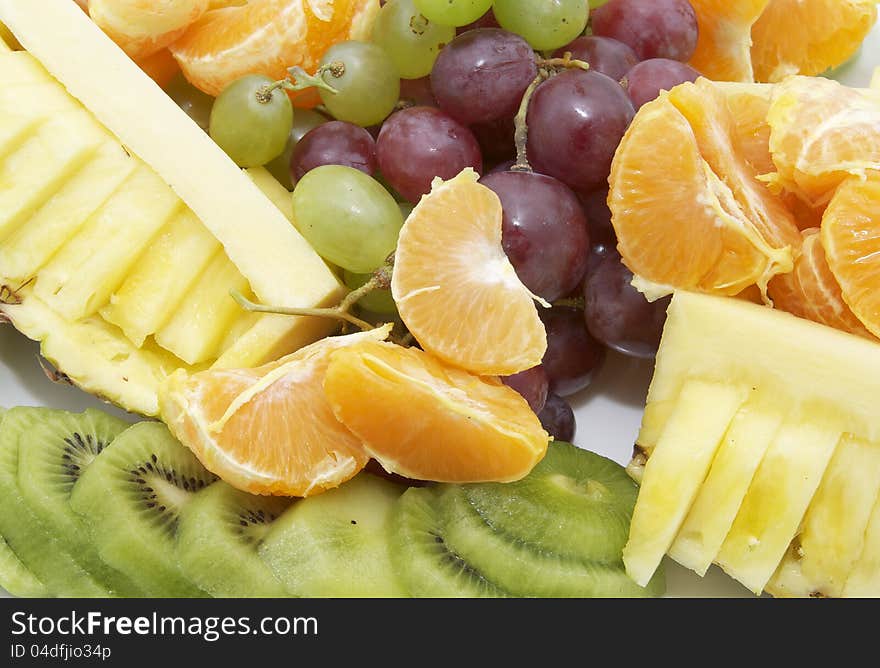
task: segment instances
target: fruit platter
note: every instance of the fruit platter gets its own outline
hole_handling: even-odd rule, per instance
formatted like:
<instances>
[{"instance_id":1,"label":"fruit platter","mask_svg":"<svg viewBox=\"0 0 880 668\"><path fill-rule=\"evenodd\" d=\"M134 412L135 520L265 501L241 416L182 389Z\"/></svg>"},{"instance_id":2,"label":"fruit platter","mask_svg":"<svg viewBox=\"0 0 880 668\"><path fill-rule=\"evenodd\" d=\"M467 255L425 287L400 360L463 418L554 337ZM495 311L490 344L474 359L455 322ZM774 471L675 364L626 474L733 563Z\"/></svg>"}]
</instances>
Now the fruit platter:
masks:
<instances>
[{"instance_id":1,"label":"fruit platter","mask_svg":"<svg viewBox=\"0 0 880 668\"><path fill-rule=\"evenodd\" d=\"M880 125L880 26L871 0L0 0L0 591L9 596L122 598L859 597L880 597Z\"/></svg>"}]
</instances>

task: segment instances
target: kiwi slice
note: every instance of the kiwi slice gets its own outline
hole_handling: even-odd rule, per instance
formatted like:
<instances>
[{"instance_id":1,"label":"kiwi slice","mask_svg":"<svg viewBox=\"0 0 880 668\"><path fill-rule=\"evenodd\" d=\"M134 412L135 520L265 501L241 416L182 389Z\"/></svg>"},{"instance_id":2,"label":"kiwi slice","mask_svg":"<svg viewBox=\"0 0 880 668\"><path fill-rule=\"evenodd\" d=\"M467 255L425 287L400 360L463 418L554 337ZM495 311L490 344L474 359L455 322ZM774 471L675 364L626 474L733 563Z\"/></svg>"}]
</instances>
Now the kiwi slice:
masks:
<instances>
[{"instance_id":1,"label":"kiwi slice","mask_svg":"<svg viewBox=\"0 0 880 668\"><path fill-rule=\"evenodd\" d=\"M627 576L621 559L617 564L600 561L582 561L561 555L545 544L528 542L516 533L510 534L489 525L468 501L465 491L461 487L447 486L441 492L438 508L446 526L445 538L449 548L474 569L514 596L550 598L574 597L578 598L607 597L643 597L660 595L663 590L662 574L656 577L647 588L642 588Z\"/></svg>"},{"instance_id":2,"label":"kiwi slice","mask_svg":"<svg viewBox=\"0 0 880 668\"><path fill-rule=\"evenodd\" d=\"M78 414L58 410L48 415L21 437L19 447L18 483L22 496L42 523L69 554L113 595L125 597L141 596L142 592L128 577L106 565L100 558L88 534L87 524L70 508L70 495L75 483L103 449L129 425L124 421L97 410L89 410Z\"/></svg>"},{"instance_id":3,"label":"kiwi slice","mask_svg":"<svg viewBox=\"0 0 880 668\"><path fill-rule=\"evenodd\" d=\"M0 431L0 533L17 560L3 560L12 564L12 571L0 571L0 583L11 592L19 586L22 571L16 566L18 562L44 586L48 595L71 597L105 597L110 595L110 591L83 569L55 536L40 520L22 496L18 483L19 446L22 439L44 421L53 419L54 411L42 408L19 407L5 412ZM34 583L24 584L25 589Z\"/></svg>"},{"instance_id":4,"label":"kiwi slice","mask_svg":"<svg viewBox=\"0 0 880 668\"><path fill-rule=\"evenodd\" d=\"M411 488L403 494L395 505L391 521L391 553L392 565L406 591L410 596L436 598L457 598L502 597L509 595L489 580L451 548L446 541L446 528L438 511L438 493L436 488Z\"/></svg>"},{"instance_id":5,"label":"kiwi slice","mask_svg":"<svg viewBox=\"0 0 880 668\"><path fill-rule=\"evenodd\" d=\"M205 469L192 453L178 442L162 423L142 422L129 427L98 455L74 485L70 500L71 507L89 523L91 536L103 561L129 577L150 597L201 597L207 595L185 577L176 560L176 536L179 516L196 492L214 482L217 478Z\"/></svg>"},{"instance_id":6,"label":"kiwi slice","mask_svg":"<svg viewBox=\"0 0 880 668\"><path fill-rule=\"evenodd\" d=\"M286 498L257 496L238 490L223 482L218 481L195 494L180 514L178 531L177 556L185 575L194 583L215 597L231 598L286 597L286 589L258 554L259 548L274 521L289 507L291 500Z\"/></svg>"},{"instance_id":7,"label":"kiwi slice","mask_svg":"<svg viewBox=\"0 0 880 668\"><path fill-rule=\"evenodd\" d=\"M614 461L564 442L552 442L542 461L522 480L511 483L488 483L463 486L464 495L485 523L500 534L517 537L523 543L539 546L546 551L581 561L619 564L622 559L622 550L628 539L629 527L638 491L637 486L622 467Z\"/></svg>"},{"instance_id":8,"label":"kiwi slice","mask_svg":"<svg viewBox=\"0 0 880 668\"><path fill-rule=\"evenodd\" d=\"M389 520L392 508L404 488L379 478L363 473L338 488L297 502L274 523L260 549L259 553L291 595L309 597L396 597L404 595L394 575L389 552Z\"/></svg>"}]
</instances>

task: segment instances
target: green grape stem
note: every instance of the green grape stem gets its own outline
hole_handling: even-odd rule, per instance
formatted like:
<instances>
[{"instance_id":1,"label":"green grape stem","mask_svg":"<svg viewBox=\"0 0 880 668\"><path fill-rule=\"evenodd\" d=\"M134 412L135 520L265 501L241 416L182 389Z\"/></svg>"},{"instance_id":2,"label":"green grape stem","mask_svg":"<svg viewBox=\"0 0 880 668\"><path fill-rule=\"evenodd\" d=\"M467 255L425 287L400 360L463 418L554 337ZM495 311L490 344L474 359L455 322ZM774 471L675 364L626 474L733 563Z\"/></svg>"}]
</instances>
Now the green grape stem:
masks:
<instances>
[{"instance_id":1,"label":"green grape stem","mask_svg":"<svg viewBox=\"0 0 880 668\"><path fill-rule=\"evenodd\" d=\"M293 80L286 79L276 82L276 85L290 91L298 91L313 87L325 90L333 94L337 94L338 90L326 82L323 78L323 73L330 72L335 78L341 76L344 71L344 64L335 62L319 67L314 75L309 74L301 67L297 66L289 68L288 71Z\"/></svg>"},{"instance_id":2,"label":"green grape stem","mask_svg":"<svg viewBox=\"0 0 880 668\"><path fill-rule=\"evenodd\" d=\"M509 171L528 172L533 172L527 156L528 129L527 120L528 107L535 90L544 82L556 75L568 69L580 69L586 71L590 67L587 62L573 59L571 52L566 52L562 58L537 58L538 74L525 91L518 111L515 117L515 131L516 161Z\"/></svg>"}]
</instances>

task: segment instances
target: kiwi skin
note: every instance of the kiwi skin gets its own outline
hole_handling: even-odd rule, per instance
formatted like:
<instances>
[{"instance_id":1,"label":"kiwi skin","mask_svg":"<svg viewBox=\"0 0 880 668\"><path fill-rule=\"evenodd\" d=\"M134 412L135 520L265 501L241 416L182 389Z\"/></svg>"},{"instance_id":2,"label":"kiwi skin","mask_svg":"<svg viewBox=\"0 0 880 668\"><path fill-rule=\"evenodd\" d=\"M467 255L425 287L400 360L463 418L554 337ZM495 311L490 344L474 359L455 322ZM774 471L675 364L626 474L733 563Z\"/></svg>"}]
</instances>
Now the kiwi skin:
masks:
<instances>
[{"instance_id":1,"label":"kiwi skin","mask_svg":"<svg viewBox=\"0 0 880 668\"><path fill-rule=\"evenodd\" d=\"M177 558L186 577L212 596L226 598L269 598L286 596L285 588L259 556L258 550L273 523L290 505L292 500L287 498L255 496L236 489L221 480L196 493L180 514L177 539Z\"/></svg>"},{"instance_id":2,"label":"kiwi skin","mask_svg":"<svg viewBox=\"0 0 880 668\"><path fill-rule=\"evenodd\" d=\"M216 477L205 469L192 453L178 442L163 424L156 422L142 422L130 427L105 448L75 484L71 497L71 508L86 520L100 556L106 563L127 575L150 597L165 598L206 597L206 593L191 582L181 570L175 557L177 528L179 515L196 492L216 481Z\"/></svg>"},{"instance_id":3,"label":"kiwi skin","mask_svg":"<svg viewBox=\"0 0 880 668\"><path fill-rule=\"evenodd\" d=\"M89 536L87 524L70 508L70 493L76 481L110 442L128 427L128 423L103 412L91 409L80 414L57 410L47 414L20 439L18 481L22 496L43 524L81 567L107 588L112 596L141 597L144 593L126 576L105 564L100 558Z\"/></svg>"}]
</instances>

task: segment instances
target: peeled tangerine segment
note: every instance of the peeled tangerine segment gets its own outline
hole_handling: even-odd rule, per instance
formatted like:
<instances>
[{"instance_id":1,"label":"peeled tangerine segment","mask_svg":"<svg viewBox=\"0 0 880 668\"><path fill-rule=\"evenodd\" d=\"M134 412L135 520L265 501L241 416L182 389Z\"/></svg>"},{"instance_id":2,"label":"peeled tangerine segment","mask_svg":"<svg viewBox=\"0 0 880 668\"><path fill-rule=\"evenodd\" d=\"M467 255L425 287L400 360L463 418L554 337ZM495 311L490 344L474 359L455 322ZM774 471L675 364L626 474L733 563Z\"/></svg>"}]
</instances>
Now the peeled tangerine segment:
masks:
<instances>
[{"instance_id":1,"label":"peeled tangerine segment","mask_svg":"<svg viewBox=\"0 0 880 668\"><path fill-rule=\"evenodd\" d=\"M752 27L761 15L771 0L738 0L734 2L727 0L689 0L696 13L699 29L697 46L690 64L707 77L718 80L751 82L754 77L750 49Z\"/></svg>"},{"instance_id":2,"label":"peeled tangerine segment","mask_svg":"<svg viewBox=\"0 0 880 668\"><path fill-rule=\"evenodd\" d=\"M709 472L668 554L679 563L703 576L714 561L734 521L754 475L782 422L782 414L761 408L762 401L757 396L744 405L736 414L714 458Z\"/></svg>"},{"instance_id":3,"label":"peeled tangerine segment","mask_svg":"<svg viewBox=\"0 0 880 668\"><path fill-rule=\"evenodd\" d=\"M802 199L814 206L827 203L837 187L850 175L865 177L868 170L880 168L880 92L846 87L830 79L798 76L789 78L775 87L767 119L771 128L770 147L777 172L769 177L770 181L798 194Z\"/></svg>"},{"instance_id":4,"label":"peeled tangerine segment","mask_svg":"<svg viewBox=\"0 0 880 668\"><path fill-rule=\"evenodd\" d=\"M533 296L518 278L501 245L502 207L496 194L478 182L479 175L469 168L449 181L435 180L431 193L421 199L400 232L391 287L401 318L423 348L450 364L484 375L511 375L539 365L547 348L546 333L537 311Z\"/></svg>"},{"instance_id":5,"label":"peeled tangerine segment","mask_svg":"<svg viewBox=\"0 0 880 668\"><path fill-rule=\"evenodd\" d=\"M805 517L800 531L768 586L768 590L776 596L796 595L808 590L814 596L841 597L848 579L865 547L865 537L872 510L880 493L880 445L845 435L838 446Z\"/></svg>"},{"instance_id":6,"label":"peeled tangerine segment","mask_svg":"<svg viewBox=\"0 0 880 668\"><path fill-rule=\"evenodd\" d=\"M388 471L415 479L443 482L510 482L525 477L545 455L550 438L522 397L495 378L481 377L447 364L416 348L407 348L383 342L366 341L333 353L324 381L324 391L336 417L361 440L366 451Z\"/></svg>"},{"instance_id":7,"label":"peeled tangerine segment","mask_svg":"<svg viewBox=\"0 0 880 668\"><path fill-rule=\"evenodd\" d=\"M293 496L310 496L338 486L358 473L369 459L359 438L338 421L325 394L323 384L332 353L367 340L384 339L390 331L390 326L368 332L327 338L258 369L210 370L188 376L180 370L171 376L161 394L162 417L178 438L196 454L206 467L237 488L254 493ZM369 409L375 413L375 402Z\"/></svg>"},{"instance_id":8,"label":"peeled tangerine segment","mask_svg":"<svg viewBox=\"0 0 880 668\"><path fill-rule=\"evenodd\" d=\"M715 453L727 429L747 395L745 389L735 385L716 384L693 380L686 383L656 447L646 465L639 494L632 518L629 541L622 552L628 574L641 586L647 585L676 536L706 476Z\"/></svg>"}]
</instances>

